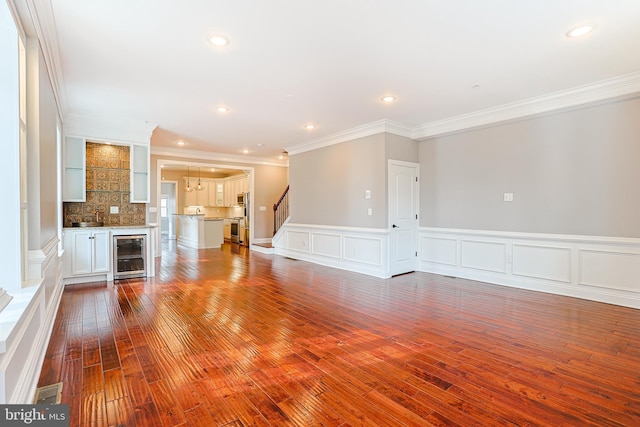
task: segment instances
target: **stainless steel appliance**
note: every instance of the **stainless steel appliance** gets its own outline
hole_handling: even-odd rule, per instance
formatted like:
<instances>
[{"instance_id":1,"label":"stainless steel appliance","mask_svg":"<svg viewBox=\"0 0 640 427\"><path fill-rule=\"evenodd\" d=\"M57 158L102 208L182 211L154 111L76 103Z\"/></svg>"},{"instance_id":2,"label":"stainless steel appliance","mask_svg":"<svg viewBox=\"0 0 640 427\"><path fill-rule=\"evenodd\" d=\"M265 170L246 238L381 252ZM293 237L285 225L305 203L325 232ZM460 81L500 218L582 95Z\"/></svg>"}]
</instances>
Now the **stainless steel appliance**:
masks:
<instances>
[{"instance_id":1,"label":"stainless steel appliance","mask_svg":"<svg viewBox=\"0 0 640 427\"><path fill-rule=\"evenodd\" d=\"M230 239L232 243L240 243L240 235L239 220L236 218L230 220L230 235L231 235Z\"/></svg>"},{"instance_id":2,"label":"stainless steel appliance","mask_svg":"<svg viewBox=\"0 0 640 427\"><path fill-rule=\"evenodd\" d=\"M245 246L249 246L250 230L250 193L242 193L238 195L238 200L242 199L243 203L242 206L241 204L243 216L231 219L230 226L231 242L240 244Z\"/></svg>"},{"instance_id":3,"label":"stainless steel appliance","mask_svg":"<svg viewBox=\"0 0 640 427\"><path fill-rule=\"evenodd\" d=\"M137 277L146 277L146 235L116 235L114 238L113 252L114 262L114 279L130 278Z\"/></svg>"},{"instance_id":4,"label":"stainless steel appliance","mask_svg":"<svg viewBox=\"0 0 640 427\"><path fill-rule=\"evenodd\" d=\"M243 217L239 225L239 243L245 246L249 246L250 242L250 193L244 193L243 198L244 202L242 206L243 210Z\"/></svg>"}]
</instances>

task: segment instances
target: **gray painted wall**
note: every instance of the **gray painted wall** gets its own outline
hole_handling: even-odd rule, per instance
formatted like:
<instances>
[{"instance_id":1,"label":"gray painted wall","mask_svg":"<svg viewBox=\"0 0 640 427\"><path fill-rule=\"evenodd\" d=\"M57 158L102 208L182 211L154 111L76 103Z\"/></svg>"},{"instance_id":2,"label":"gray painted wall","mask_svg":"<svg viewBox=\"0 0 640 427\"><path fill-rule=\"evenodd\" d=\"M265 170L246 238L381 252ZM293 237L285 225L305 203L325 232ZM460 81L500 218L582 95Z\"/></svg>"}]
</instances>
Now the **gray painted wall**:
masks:
<instances>
[{"instance_id":1,"label":"gray painted wall","mask_svg":"<svg viewBox=\"0 0 640 427\"><path fill-rule=\"evenodd\" d=\"M640 237L640 97L614 101L570 111L521 120L421 142L419 146L421 170L421 193L420 198L421 226L470 229L624 237ZM514 192L514 202L503 202L504 192Z\"/></svg>"},{"instance_id":2,"label":"gray painted wall","mask_svg":"<svg viewBox=\"0 0 640 427\"><path fill-rule=\"evenodd\" d=\"M282 167L259 165L255 165L255 172L253 201L254 204L253 209L254 216L251 221L254 228L254 236L256 239L265 238L271 238L273 235L273 206L279 199L289 183L289 177L288 168ZM266 206L266 211L259 211L259 206Z\"/></svg>"},{"instance_id":3,"label":"gray painted wall","mask_svg":"<svg viewBox=\"0 0 640 427\"><path fill-rule=\"evenodd\" d=\"M387 228L387 159L417 162L418 156L418 143L408 138L386 133L382 133L291 156L290 161L291 193L291 221L295 223L373 228ZM365 190L371 190L371 199L365 199ZM368 208L372 209L373 216L367 215Z\"/></svg>"},{"instance_id":4,"label":"gray painted wall","mask_svg":"<svg viewBox=\"0 0 640 427\"><path fill-rule=\"evenodd\" d=\"M386 228L387 217L386 204L386 185L385 140L384 134L378 134L290 156L289 164L290 184L290 203L291 222L305 224L381 228ZM371 190L371 199L365 199L365 190ZM367 208L372 208L373 216L367 216Z\"/></svg>"}]
</instances>

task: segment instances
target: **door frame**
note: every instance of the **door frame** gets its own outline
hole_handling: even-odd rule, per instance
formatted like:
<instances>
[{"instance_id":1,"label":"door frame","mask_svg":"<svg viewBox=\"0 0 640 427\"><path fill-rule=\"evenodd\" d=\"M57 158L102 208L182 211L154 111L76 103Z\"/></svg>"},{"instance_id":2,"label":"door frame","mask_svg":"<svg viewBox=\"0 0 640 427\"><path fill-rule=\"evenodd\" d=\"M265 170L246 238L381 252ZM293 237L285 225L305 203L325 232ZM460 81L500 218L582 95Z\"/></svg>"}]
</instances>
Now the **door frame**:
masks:
<instances>
[{"instance_id":1,"label":"door frame","mask_svg":"<svg viewBox=\"0 0 640 427\"><path fill-rule=\"evenodd\" d=\"M162 180L160 185L167 184L171 186L173 194L173 198L168 197L167 211L168 209L168 222L169 226L168 233L168 238L176 240L177 226L175 218L177 218L173 214L177 214L177 200L178 186L179 182L171 180ZM158 200L158 222L160 226L160 236L163 232L162 226L161 205L161 201L164 195L161 190Z\"/></svg>"},{"instance_id":2,"label":"door frame","mask_svg":"<svg viewBox=\"0 0 640 427\"><path fill-rule=\"evenodd\" d=\"M388 159L387 166L387 224L389 236L388 243L387 256L388 268L387 272L389 277L395 274L403 274L401 273L391 273L394 271L393 264L395 246L393 243L393 233L391 197L391 193L393 189L391 171L392 166L402 166L415 168L417 181L415 187L415 213L417 217L415 220L415 236L411 240L413 247L411 248L412 252L418 253L418 242L420 210L419 188L420 178L420 165L419 163ZM418 266L418 256L416 255L413 261L414 272Z\"/></svg>"}]
</instances>

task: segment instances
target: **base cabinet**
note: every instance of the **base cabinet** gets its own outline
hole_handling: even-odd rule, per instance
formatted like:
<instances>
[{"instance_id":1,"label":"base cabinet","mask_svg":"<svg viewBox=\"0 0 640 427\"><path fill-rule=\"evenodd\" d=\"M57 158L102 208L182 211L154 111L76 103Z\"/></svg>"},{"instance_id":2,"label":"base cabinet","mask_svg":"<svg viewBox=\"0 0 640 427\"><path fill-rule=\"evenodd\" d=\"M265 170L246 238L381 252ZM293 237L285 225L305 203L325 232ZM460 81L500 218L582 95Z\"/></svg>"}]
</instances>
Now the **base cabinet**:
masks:
<instances>
[{"instance_id":1,"label":"base cabinet","mask_svg":"<svg viewBox=\"0 0 640 427\"><path fill-rule=\"evenodd\" d=\"M230 220L226 219L224 219L223 234L224 239L226 240L230 240L231 238L231 224Z\"/></svg>"},{"instance_id":2,"label":"base cabinet","mask_svg":"<svg viewBox=\"0 0 640 427\"><path fill-rule=\"evenodd\" d=\"M136 276L151 277L155 275L154 259L155 255L154 249L156 228L142 227L102 227L100 228L63 228L63 243L64 247L63 260L63 283L68 284L114 280L114 238L122 236L129 237L143 235L146 242L144 254L145 273Z\"/></svg>"},{"instance_id":3,"label":"base cabinet","mask_svg":"<svg viewBox=\"0 0 640 427\"><path fill-rule=\"evenodd\" d=\"M108 273L110 270L110 232L107 230L97 230L95 231L85 230L79 231L69 231L65 233L65 248L68 248L69 261L65 266L65 275L73 276L93 274L94 273Z\"/></svg>"}]
</instances>

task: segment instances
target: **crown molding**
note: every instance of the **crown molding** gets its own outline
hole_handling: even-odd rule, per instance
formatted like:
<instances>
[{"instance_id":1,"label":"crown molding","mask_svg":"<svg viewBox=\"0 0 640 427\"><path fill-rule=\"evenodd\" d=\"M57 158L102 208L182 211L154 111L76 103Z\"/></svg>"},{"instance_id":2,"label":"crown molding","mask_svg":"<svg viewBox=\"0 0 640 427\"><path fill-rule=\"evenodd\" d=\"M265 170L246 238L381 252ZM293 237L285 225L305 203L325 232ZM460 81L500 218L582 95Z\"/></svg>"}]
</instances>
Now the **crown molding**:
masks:
<instances>
[{"instance_id":1,"label":"crown molding","mask_svg":"<svg viewBox=\"0 0 640 427\"><path fill-rule=\"evenodd\" d=\"M92 140L119 143L135 143L139 144L150 145L150 139L153 131L157 125L144 121L137 121L128 119L110 118L97 116L73 114L68 114L64 119L64 134L67 136L80 136Z\"/></svg>"},{"instance_id":2,"label":"crown molding","mask_svg":"<svg viewBox=\"0 0 640 427\"><path fill-rule=\"evenodd\" d=\"M294 155L348 141L382 133L391 133L409 138L413 138L414 131L412 127L401 123L383 119L343 131L338 132L288 147L285 148L290 155Z\"/></svg>"},{"instance_id":3,"label":"crown molding","mask_svg":"<svg viewBox=\"0 0 640 427\"><path fill-rule=\"evenodd\" d=\"M615 98L640 92L640 72L636 72L545 95L474 112L420 125L414 129L413 139L420 140L473 128L548 112L578 107L586 104Z\"/></svg>"},{"instance_id":4,"label":"crown molding","mask_svg":"<svg viewBox=\"0 0 640 427\"><path fill-rule=\"evenodd\" d=\"M151 146L151 155L164 156L174 158L199 159L221 162L227 162L237 164L240 166L247 165L262 165L269 166L288 167L288 160L284 160L280 162L271 159L265 158L214 152L184 149L169 147Z\"/></svg>"},{"instance_id":5,"label":"crown molding","mask_svg":"<svg viewBox=\"0 0 640 427\"><path fill-rule=\"evenodd\" d=\"M478 127L554 111L577 108L586 104L622 97L640 92L640 72L632 73L536 97L437 121L425 123L415 126L387 120L381 120L291 146L286 148L290 155L293 155L368 136L385 132L407 137L416 140L422 140L439 136L467 130Z\"/></svg>"}]
</instances>

